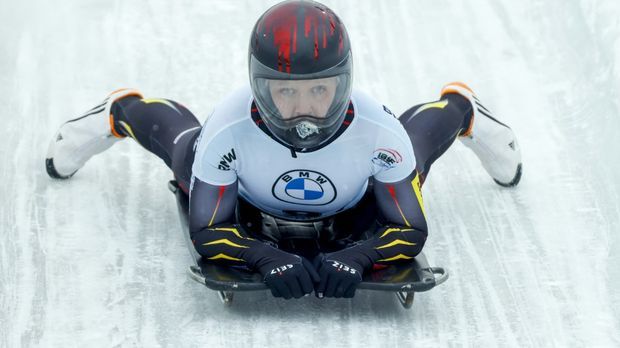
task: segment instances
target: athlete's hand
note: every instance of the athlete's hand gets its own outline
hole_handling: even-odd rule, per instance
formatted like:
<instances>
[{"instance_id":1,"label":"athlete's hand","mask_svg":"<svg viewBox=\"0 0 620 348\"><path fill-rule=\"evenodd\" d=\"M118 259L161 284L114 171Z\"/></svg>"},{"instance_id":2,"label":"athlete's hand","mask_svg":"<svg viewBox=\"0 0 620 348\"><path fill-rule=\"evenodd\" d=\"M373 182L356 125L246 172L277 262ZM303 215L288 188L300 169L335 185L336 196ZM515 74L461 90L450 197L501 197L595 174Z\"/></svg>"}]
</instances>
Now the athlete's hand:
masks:
<instances>
[{"instance_id":1,"label":"athlete's hand","mask_svg":"<svg viewBox=\"0 0 620 348\"><path fill-rule=\"evenodd\" d=\"M315 260L314 264L320 276L320 281L318 285L315 289L315 293L318 298L329 297L341 298L340 297L350 298L354 297L357 287L362 280L362 275L363 269L359 264L343 255L338 255L343 252L337 252L327 255L319 255Z\"/></svg>"},{"instance_id":2,"label":"athlete's hand","mask_svg":"<svg viewBox=\"0 0 620 348\"><path fill-rule=\"evenodd\" d=\"M303 297L304 295L309 294L314 290L314 283L319 281L319 277L309 261L302 257L291 254L287 254L293 257L285 262L274 264L268 267L261 267L265 282L270 289L274 297L282 297L286 299Z\"/></svg>"}]
</instances>

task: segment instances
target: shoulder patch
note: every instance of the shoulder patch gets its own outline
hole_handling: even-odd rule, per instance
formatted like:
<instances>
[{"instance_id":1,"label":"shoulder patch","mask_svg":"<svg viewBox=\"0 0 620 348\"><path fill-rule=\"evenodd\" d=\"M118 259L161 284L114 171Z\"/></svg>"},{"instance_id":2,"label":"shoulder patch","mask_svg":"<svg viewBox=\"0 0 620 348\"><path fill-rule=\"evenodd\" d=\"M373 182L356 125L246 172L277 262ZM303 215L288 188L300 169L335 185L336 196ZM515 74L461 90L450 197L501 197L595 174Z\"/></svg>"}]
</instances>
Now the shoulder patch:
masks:
<instances>
[{"instance_id":1,"label":"shoulder patch","mask_svg":"<svg viewBox=\"0 0 620 348\"><path fill-rule=\"evenodd\" d=\"M398 164L402 162L402 157L399 152L393 149L383 148L379 148L374 151L373 156L372 162L376 165L386 168L392 168Z\"/></svg>"}]
</instances>

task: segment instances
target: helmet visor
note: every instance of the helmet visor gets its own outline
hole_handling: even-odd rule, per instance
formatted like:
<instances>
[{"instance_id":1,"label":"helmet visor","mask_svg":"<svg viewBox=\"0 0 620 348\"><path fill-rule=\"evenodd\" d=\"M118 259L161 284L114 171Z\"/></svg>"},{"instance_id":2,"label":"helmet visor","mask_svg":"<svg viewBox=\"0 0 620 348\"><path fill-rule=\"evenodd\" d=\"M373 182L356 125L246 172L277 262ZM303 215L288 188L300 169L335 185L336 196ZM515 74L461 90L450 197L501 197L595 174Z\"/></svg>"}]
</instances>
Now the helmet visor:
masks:
<instances>
[{"instance_id":1,"label":"helmet visor","mask_svg":"<svg viewBox=\"0 0 620 348\"><path fill-rule=\"evenodd\" d=\"M255 79L255 98L261 113L267 124L274 134L286 142L295 146L312 147L320 144L337 131L348 107L351 90L350 76L346 73L334 76L312 79L289 80L260 78Z\"/></svg>"}]
</instances>

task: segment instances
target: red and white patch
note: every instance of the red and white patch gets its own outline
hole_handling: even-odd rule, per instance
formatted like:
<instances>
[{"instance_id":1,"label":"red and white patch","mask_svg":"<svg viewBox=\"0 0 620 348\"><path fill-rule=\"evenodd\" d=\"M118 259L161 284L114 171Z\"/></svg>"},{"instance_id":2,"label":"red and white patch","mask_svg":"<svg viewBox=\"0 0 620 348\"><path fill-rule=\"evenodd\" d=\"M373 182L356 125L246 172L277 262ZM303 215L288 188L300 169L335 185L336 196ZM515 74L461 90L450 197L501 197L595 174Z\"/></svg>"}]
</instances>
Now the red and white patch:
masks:
<instances>
[{"instance_id":1,"label":"red and white patch","mask_svg":"<svg viewBox=\"0 0 620 348\"><path fill-rule=\"evenodd\" d=\"M372 161L377 165L388 168L392 168L398 164L402 162L402 157L399 152L393 149L383 148L379 148L374 151Z\"/></svg>"}]
</instances>

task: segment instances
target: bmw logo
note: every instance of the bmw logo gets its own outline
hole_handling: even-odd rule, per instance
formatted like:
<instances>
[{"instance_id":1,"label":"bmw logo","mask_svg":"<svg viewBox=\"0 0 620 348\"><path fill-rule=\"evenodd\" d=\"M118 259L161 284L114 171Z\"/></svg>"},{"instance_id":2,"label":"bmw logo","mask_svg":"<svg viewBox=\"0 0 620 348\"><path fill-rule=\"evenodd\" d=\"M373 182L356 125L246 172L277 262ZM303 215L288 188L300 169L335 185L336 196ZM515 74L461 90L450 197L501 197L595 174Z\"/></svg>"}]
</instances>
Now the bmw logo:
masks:
<instances>
[{"instance_id":1,"label":"bmw logo","mask_svg":"<svg viewBox=\"0 0 620 348\"><path fill-rule=\"evenodd\" d=\"M313 200L320 199L324 194L322 187L315 181L311 179L305 178L297 178L292 180L286 185L285 190L286 194L293 198L297 199L306 200Z\"/></svg>"},{"instance_id":2,"label":"bmw logo","mask_svg":"<svg viewBox=\"0 0 620 348\"><path fill-rule=\"evenodd\" d=\"M331 180L324 175L318 172L309 170L302 170L300 169L287 172L281 175L274 184L272 191L273 195L279 200L290 203L305 205L325 205L333 201L336 197L336 190Z\"/></svg>"}]
</instances>

